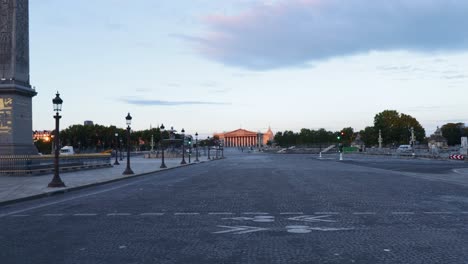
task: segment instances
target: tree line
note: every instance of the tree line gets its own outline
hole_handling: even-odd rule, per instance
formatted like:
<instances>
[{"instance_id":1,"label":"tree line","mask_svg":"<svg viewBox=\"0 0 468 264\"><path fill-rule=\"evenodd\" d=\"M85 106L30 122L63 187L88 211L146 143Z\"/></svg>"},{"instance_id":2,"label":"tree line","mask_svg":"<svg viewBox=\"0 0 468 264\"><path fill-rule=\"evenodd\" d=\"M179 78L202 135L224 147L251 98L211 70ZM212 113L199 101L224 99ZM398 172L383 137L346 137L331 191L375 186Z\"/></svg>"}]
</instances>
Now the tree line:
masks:
<instances>
[{"instance_id":1,"label":"tree line","mask_svg":"<svg viewBox=\"0 0 468 264\"><path fill-rule=\"evenodd\" d=\"M378 146L379 130L381 133L383 146L391 147L395 147L401 144L409 144L411 137L411 129L413 128L417 144L423 144L427 143L427 139L425 130L417 120L417 119L409 115L392 110L386 110L375 115L373 125L366 127L362 130L356 131L351 127L346 127L338 131L328 131L322 128L317 130L302 128L299 133L288 130L276 133L274 139L276 144L283 147L294 146L314 146L340 143L348 147L359 135L361 139L367 147ZM463 123L447 123L441 127L442 134L448 141L448 145L455 145L460 144L461 137L468 136L468 130Z\"/></svg>"},{"instance_id":2,"label":"tree line","mask_svg":"<svg viewBox=\"0 0 468 264\"><path fill-rule=\"evenodd\" d=\"M127 130L122 128L118 128L115 126L105 126L97 124L91 125L83 125L77 124L60 131L59 135L61 146L73 146L76 151L82 153L101 152L116 148L125 148L127 145ZM151 140L153 139L154 149L158 148L162 135L164 139L169 139L169 131L166 130L161 133L160 128L152 128L150 129L135 131L131 131L130 138L130 145L133 149L137 149L142 151L151 149ZM50 154L52 149L52 141L47 141L39 140L34 143L38 149L38 151L44 154ZM216 139L211 138L210 140L199 140L199 145L202 146L210 144L213 145ZM182 139L182 134L174 133L175 139ZM176 147L180 146L182 141L178 142L174 142L172 145Z\"/></svg>"}]
</instances>

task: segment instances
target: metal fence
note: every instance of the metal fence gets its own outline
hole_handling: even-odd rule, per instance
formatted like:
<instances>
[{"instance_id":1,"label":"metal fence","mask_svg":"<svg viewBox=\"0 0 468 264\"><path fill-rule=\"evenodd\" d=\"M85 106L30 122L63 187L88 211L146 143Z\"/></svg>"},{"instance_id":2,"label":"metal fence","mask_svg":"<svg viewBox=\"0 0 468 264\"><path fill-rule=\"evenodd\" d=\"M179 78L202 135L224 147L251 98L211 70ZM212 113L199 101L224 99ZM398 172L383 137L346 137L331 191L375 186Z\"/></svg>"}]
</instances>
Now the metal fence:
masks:
<instances>
[{"instance_id":1,"label":"metal fence","mask_svg":"<svg viewBox=\"0 0 468 264\"><path fill-rule=\"evenodd\" d=\"M54 155L0 155L0 175L10 175L14 176L46 174L54 171ZM62 172L75 170L95 168L106 167L111 167L111 154L83 154L81 155L64 155L59 157L59 168Z\"/></svg>"}]
</instances>

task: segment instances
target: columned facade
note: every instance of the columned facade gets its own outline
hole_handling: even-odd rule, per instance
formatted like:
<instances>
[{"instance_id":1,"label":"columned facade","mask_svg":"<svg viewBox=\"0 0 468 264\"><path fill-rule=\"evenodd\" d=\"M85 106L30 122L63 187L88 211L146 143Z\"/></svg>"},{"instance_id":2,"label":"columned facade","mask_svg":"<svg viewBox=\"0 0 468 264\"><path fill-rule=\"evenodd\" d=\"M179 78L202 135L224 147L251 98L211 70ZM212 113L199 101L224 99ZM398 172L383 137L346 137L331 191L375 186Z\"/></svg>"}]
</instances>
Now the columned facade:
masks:
<instances>
[{"instance_id":1,"label":"columned facade","mask_svg":"<svg viewBox=\"0 0 468 264\"><path fill-rule=\"evenodd\" d=\"M254 132L242 129L239 129L234 131L223 133L213 134L216 136L223 142L225 147L263 147L266 143L264 140L266 134L268 140L273 140L271 130L264 134L259 132Z\"/></svg>"}]
</instances>

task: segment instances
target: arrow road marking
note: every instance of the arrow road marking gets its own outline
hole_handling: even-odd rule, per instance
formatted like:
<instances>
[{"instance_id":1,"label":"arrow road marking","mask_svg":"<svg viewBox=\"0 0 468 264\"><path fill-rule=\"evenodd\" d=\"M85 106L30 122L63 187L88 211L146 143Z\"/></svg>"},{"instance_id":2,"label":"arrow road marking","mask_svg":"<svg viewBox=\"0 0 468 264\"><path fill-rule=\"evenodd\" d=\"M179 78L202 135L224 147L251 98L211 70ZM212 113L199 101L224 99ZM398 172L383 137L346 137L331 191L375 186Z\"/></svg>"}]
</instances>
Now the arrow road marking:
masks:
<instances>
[{"instance_id":1,"label":"arrow road marking","mask_svg":"<svg viewBox=\"0 0 468 264\"><path fill-rule=\"evenodd\" d=\"M225 233L240 234L252 233L255 232L264 231L268 230L268 228L264 228L247 226L226 226L218 225L218 227L222 228L226 228L227 230L220 231L216 232L213 233L216 234L221 234Z\"/></svg>"},{"instance_id":2,"label":"arrow road marking","mask_svg":"<svg viewBox=\"0 0 468 264\"><path fill-rule=\"evenodd\" d=\"M325 219L323 219L329 217L332 215L321 215L317 216L305 215L303 216L299 216L288 218L288 220L300 221L307 222L338 222L334 220Z\"/></svg>"}]
</instances>

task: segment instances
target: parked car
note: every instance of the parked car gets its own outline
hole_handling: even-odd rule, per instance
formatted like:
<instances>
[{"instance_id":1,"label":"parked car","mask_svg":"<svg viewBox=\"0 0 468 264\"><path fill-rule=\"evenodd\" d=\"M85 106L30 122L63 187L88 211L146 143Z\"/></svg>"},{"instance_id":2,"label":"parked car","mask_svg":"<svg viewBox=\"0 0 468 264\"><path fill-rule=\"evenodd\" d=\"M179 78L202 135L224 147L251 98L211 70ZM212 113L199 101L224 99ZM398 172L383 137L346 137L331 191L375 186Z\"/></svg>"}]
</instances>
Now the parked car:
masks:
<instances>
[{"instance_id":1,"label":"parked car","mask_svg":"<svg viewBox=\"0 0 468 264\"><path fill-rule=\"evenodd\" d=\"M411 145L400 145L397 150L397 152L411 152L412 150L412 149Z\"/></svg>"},{"instance_id":2,"label":"parked car","mask_svg":"<svg viewBox=\"0 0 468 264\"><path fill-rule=\"evenodd\" d=\"M72 146L65 146L61 148L60 151L60 155L73 155L75 154L74 150Z\"/></svg>"}]
</instances>

